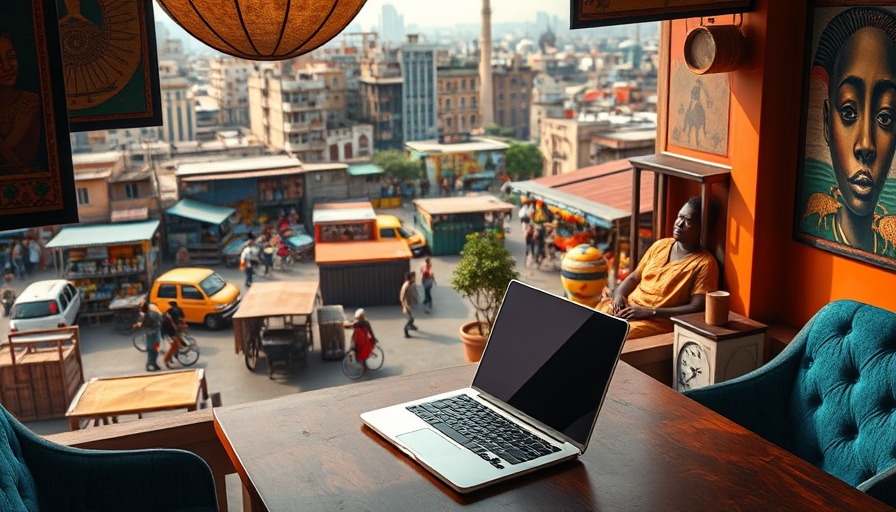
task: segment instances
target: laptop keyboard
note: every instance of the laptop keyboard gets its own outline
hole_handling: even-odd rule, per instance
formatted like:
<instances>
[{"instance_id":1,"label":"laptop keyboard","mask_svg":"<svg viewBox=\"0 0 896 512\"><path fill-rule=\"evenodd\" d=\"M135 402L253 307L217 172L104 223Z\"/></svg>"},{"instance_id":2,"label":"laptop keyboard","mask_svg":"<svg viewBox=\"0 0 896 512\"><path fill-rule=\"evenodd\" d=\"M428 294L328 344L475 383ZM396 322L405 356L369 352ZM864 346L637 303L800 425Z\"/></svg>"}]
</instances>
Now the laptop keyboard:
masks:
<instances>
[{"instance_id":1,"label":"laptop keyboard","mask_svg":"<svg viewBox=\"0 0 896 512\"><path fill-rule=\"evenodd\" d=\"M558 448L525 430L466 395L461 395L408 407L407 409L453 440L475 453L499 469L503 469L502 459L511 464L516 464L558 451ZM491 456L488 452L497 455L500 459Z\"/></svg>"}]
</instances>

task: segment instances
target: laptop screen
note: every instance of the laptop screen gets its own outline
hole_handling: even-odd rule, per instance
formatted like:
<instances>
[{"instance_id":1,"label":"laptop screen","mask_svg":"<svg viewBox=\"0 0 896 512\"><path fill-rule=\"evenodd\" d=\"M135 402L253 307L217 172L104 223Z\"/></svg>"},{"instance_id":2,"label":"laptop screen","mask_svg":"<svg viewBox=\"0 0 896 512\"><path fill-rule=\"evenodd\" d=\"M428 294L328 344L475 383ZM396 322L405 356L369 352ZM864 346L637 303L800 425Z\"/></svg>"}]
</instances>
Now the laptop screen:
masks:
<instances>
[{"instance_id":1,"label":"laptop screen","mask_svg":"<svg viewBox=\"0 0 896 512\"><path fill-rule=\"evenodd\" d=\"M533 418L561 432L580 445L586 445L628 331L627 322L607 315L513 280L508 288L472 386L500 399Z\"/></svg>"}]
</instances>

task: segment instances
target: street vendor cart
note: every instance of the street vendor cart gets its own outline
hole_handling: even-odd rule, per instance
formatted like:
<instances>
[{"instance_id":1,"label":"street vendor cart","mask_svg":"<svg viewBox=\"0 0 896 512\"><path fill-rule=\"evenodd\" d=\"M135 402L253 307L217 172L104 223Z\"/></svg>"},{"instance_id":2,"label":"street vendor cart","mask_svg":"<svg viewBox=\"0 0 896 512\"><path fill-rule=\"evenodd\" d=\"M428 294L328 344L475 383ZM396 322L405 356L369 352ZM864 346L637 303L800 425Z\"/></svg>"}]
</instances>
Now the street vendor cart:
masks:
<instances>
[{"instance_id":1,"label":"street vendor cart","mask_svg":"<svg viewBox=\"0 0 896 512\"><path fill-rule=\"evenodd\" d=\"M290 281L255 283L243 299L233 318L236 354L243 353L247 369L255 371L259 357L263 355L267 360L269 378L272 378L275 364L287 365L291 363L307 364L307 352L313 351L313 314L321 302L318 282Z\"/></svg>"}]
</instances>

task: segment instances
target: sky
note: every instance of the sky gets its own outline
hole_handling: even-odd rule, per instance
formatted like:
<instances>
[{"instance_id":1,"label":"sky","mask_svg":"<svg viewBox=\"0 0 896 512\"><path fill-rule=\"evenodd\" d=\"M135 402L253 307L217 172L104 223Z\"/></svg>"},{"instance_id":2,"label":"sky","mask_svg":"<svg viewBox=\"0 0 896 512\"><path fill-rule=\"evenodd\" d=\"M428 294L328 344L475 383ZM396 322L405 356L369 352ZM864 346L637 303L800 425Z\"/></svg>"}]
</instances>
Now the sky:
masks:
<instances>
[{"instance_id":1,"label":"sky","mask_svg":"<svg viewBox=\"0 0 896 512\"><path fill-rule=\"evenodd\" d=\"M413 24L419 27L451 25L465 23L478 23L481 15L482 0L368 0L355 20L366 30L377 24L383 4L391 4L403 16L405 25ZM563 19L568 18L569 2L554 0L491 0L492 23L509 22L533 22L537 11L545 11L552 16L556 15Z\"/></svg>"}]
</instances>

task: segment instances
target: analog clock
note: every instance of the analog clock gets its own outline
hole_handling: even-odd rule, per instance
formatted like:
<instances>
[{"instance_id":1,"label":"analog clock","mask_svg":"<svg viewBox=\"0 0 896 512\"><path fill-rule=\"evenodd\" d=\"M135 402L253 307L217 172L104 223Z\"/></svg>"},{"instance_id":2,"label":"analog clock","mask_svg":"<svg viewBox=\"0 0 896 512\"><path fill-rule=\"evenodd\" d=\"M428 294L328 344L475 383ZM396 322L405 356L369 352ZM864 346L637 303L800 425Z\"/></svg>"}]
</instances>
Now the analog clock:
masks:
<instances>
[{"instance_id":1,"label":"analog clock","mask_svg":"<svg viewBox=\"0 0 896 512\"><path fill-rule=\"evenodd\" d=\"M682 346L678 352L676 381L678 392L701 387L710 384L710 374L709 361L706 353L704 349L700 344L693 342L687 342Z\"/></svg>"}]
</instances>

